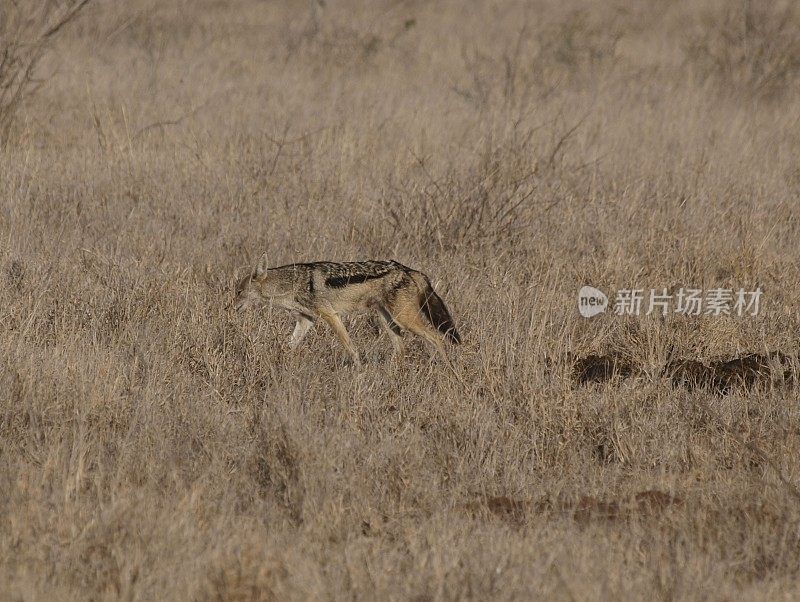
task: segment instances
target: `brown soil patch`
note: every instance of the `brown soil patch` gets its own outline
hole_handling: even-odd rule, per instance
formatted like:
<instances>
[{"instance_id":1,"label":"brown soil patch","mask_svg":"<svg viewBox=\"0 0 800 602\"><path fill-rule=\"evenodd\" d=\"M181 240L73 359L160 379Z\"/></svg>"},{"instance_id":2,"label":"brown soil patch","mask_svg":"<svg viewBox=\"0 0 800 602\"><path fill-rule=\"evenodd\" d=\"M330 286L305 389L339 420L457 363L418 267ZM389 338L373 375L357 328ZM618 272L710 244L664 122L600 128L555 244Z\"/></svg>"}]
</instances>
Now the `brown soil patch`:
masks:
<instances>
[{"instance_id":1,"label":"brown soil patch","mask_svg":"<svg viewBox=\"0 0 800 602\"><path fill-rule=\"evenodd\" d=\"M520 526L528 516L533 514L552 513L570 517L580 524L599 521L630 520L634 518L650 518L659 516L672 507L683 506L683 499L657 490L647 490L636 493L632 498L617 500L603 500L585 494L574 500L561 498L553 500L547 496L538 500L521 500L503 496L480 496L474 501L464 504L463 508L473 516L490 515L515 525Z\"/></svg>"},{"instance_id":2,"label":"brown soil patch","mask_svg":"<svg viewBox=\"0 0 800 602\"><path fill-rule=\"evenodd\" d=\"M663 369L662 375L669 377L674 387L684 387L690 390L699 389L707 389L722 395L728 394L738 387L749 390L772 383L777 384L786 384L792 381L791 359L780 351L767 353L753 353L731 358L722 358L706 363L695 359L683 358L670 361ZM617 377L622 379L632 377L641 372L641 368L634 362L619 352L610 352L605 354L592 354L582 357L575 358L568 354L566 359L571 365L571 379L578 386L608 382Z\"/></svg>"},{"instance_id":3,"label":"brown soil patch","mask_svg":"<svg viewBox=\"0 0 800 602\"><path fill-rule=\"evenodd\" d=\"M572 369L572 377L574 382L579 385L585 385L591 383L599 383L606 382L617 376L621 378L627 378L637 373L639 369L633 362L621 354L614 352L602 355L592 354L575 360Z\"/></svg>"},{"instance_id":4,"label":"brown soil patch","mask_svg":"<svg viewBox=\"0 0 800 602\"><path fill-rule=\"evenodd\" d=\"M664 374L669 376L674 386L682 386L692 390L696 388L706 388L720 394L724 395L739 387L749 390L775 381L784 382L791 380L791 371L788 356L777 351L765 354L755 353L728 359L720 359L706 364L696 360L686 359L673 360L665 367Z\"/></svg>"}]
</instances>

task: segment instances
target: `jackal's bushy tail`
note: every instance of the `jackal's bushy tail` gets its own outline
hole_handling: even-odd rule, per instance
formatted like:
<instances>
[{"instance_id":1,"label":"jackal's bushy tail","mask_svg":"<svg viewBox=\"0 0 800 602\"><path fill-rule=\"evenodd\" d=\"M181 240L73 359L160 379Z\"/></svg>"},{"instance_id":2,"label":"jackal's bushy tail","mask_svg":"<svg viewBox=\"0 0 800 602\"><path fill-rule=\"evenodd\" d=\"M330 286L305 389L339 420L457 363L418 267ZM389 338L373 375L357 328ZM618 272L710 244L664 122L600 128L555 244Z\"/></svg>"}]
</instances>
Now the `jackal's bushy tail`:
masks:
<instances>
[{"instance_id":1,"label":"jackal's bushy tail","mask_svg":"<svg viewBox=\"0 0 800 602\"><path fill-rule=\"evenodd\" d=\"M428 283L425 291L421 293L420 300L420 305L423 313L428 320L437 330L443 334L454 344L461 344L461 338L456 328L452 318L448 310L443 301Z\"/></svg>"}]
</instances>

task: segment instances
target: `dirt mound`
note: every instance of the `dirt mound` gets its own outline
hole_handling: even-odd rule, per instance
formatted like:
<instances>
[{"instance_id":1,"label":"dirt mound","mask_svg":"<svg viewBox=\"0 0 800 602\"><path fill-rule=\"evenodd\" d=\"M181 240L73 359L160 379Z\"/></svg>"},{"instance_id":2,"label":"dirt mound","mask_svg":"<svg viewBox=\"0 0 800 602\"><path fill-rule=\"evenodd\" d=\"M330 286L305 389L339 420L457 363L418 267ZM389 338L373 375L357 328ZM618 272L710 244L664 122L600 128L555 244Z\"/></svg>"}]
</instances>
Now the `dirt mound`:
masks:
<instances>
[{"instance_id":1,"label":"dirt mound","mask_svg":"<svg viewBox=\"0 0 800 602\"><path fill-rule=\"evenodd\" d=\"M699 389L707 389L722 395L728 394L738 387L747 390L771 384L789 384L792 380L792 365L790 357L780 352L752 353L735 357L718 359L707 363L692 358L682 358L669 361L661 372L662 376L668 377L674 387L684 387L690 390ZM610 352L605 354L592 354L581 357L574 357L569 353L566 358L571 367L571 379L576 386L608 382L616 378L625 379L641 373L641 369L633 360L618 352Z\"/></svg>"},{"instance_id":2,"label":"dirt mound","mask_svg":"<svg viewBox=\"0 0 800 602\"><path fill-rule=\"evenodd\" d=\"M492 516L518 526L525 522L526 517L535 514L551 513L571 518L580 524L610 520L630 520L634 518L651 518L659 516L672 507L683 506L682 498L657 490L646 490L637 493L630 497L617 500L603 500L587 495L582 495L575 499L544 497L538 500L521 500L503 496L478 495L474 501L464 504L463 508L473 516Z\"/></svg>"},{"instance_id":3,"label":"dirt mound","mask_svg":"<svg viewBox=\"0 0 800 602\"><path fill-rule=\"evenodd\" d=\"M668 376L675 387L682 386L688 389L705 388L723 395L728 394L737 387L747 390L775 382L786 383L792 380L790 358L779 351L764 354L754 353L727 359L723 358L706 364L697 360L685 359L673 360L664 367L663 375Z\"/></svg>"},{"instance_id":4,"label":"dirt mound","mask_svg":"<svg viewBox=\"0 0 800 602\"><path fill-rule=\"evenodd\" d=\"M621 354L614 352L602 355L593 354L575 360L572 365L572 378L575 383L581 385L611 381L616 375L620 378L628 378L639 372L638 366L633 362Z\"/></svg>"}]
</instances>

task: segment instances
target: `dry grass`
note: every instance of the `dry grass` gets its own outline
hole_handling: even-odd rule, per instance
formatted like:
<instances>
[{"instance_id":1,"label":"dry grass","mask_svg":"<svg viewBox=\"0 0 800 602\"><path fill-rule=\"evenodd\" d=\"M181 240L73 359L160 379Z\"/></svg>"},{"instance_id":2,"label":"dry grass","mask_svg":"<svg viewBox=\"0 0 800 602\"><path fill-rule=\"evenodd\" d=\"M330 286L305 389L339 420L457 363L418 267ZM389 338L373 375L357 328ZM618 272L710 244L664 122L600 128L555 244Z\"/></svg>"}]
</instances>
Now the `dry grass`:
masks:
<instances>
[{"instance_id":1,"label":"dry grass","mask_svg":"<svg viewBox=\"0 0 800 602\"><path fill-rule=\"evenodd\" d=\"M797 14L779 7L743 18L748 3L538 1L511 3L337 2L108 1L91 3L38 66L47 85L20 107L0 158L0 591L10 599L491 598L619 599L792 599L800 596L800 410L797 399L800 146ZM290 318L277 312L237 317L228 310L235 275L264 249L280 264L298 260L392 258L426 271L450 306L466 342L451 354L464 386L418 345L397 370L384 361L391 345L368 318L350 321L369 362L353 370L330 332L317 328L294 355L286 349ZM579 317L574 297L584 283L604 288L714 286L765 290L759 317ZM730 376L752 358L786 358L778 380L756 359L739 381ZM596 357L600 378L576 377Z\"/></svg>"}]
</instances>

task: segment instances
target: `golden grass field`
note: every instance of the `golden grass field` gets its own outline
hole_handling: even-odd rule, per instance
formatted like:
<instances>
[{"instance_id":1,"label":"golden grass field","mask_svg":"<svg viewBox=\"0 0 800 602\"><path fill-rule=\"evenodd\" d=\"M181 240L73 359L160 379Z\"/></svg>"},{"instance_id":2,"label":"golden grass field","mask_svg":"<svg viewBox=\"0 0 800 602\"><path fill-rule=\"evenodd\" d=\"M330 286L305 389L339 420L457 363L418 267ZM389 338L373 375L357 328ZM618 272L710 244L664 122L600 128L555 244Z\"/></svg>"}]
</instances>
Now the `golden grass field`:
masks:
<instances>
[{"instance_id":1,"label":"golden grass field","mask_svg":"<svg viewBox=\"0 0 800 602\"><path fill-rule=\"evenodd\" d=\"M796 383L800 348L800 13L788 2L685 0L479 2L94 0L50 38L24 96L7 110L0 159L0 598L7 600L174 600L318 599L791 600L800 597L800 408ZM355 369L331 331L318 325L295 353L286 348L293 320L275 309L239 315L230 310L235 283L265 250L277 265L296 261L394 259L427 273L453 314L465 344L448 350L461 383L425 345L413 343L399 366L389 362L390 340L369 315L347 321L366 365ZM726 287L764 290L758 316L579 316L576 291L587 283L608 291L624 288ZM683 360L751 370L717 387L712 378L676 379L673 368ZM30 26L62 4L50 1Z\"/></svg>"}]
</instances>

